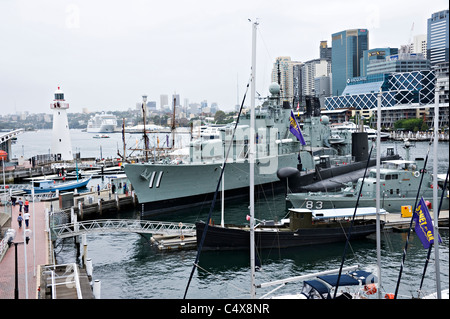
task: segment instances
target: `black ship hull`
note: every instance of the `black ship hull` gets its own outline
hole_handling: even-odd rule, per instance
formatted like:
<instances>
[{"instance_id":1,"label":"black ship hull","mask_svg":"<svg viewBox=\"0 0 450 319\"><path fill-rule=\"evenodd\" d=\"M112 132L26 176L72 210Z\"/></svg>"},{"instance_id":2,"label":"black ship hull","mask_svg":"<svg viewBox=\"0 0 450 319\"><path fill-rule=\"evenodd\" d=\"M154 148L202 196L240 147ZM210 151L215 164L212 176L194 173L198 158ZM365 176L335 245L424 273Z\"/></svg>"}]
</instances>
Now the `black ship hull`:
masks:
<instances>
[{"instance_id":1,"label":"black ship hull","mask_svg":"<svg viewBox=\"0 0 450 319\"><path fill-rule=\"evenodd\" d=\"M348 236L350 224L344 226L339 224L327 227L316 227L301 229L295 231L283 230L277 231L272 228L268 229L263 228L255 230L255 244L257 249L284 248L304 246L308 245L323 244L346 241ZM213 225L208 225L206 234L202 249L205 250L248 250L250 246L250 234L249 227L231 226L222 227ZM361 221L356 221L352 228L351 239L360 239L376 232L376 220L363 220ZM205 222L196 222L197 245L199 245L206 226Z\"/></svg>"}]
</instances>

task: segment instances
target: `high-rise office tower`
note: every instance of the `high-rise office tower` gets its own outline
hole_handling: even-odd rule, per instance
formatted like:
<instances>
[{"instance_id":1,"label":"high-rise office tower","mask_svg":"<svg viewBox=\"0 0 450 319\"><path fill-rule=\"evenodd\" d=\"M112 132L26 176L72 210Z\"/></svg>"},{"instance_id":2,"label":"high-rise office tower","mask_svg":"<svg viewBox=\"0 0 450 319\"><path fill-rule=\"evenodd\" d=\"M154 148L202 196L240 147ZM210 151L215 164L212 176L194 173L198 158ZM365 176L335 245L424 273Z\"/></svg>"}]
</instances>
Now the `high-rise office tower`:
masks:
<instances>
[{"instance_id":1,"label":"high-rise office tower","mask_svg":"<svg viewBox=\"0 0 450 319\"><path fill-rule=\"evenodd\" d=\"M170 105L169 104L168 97L169 96L165 94L161 94L160 97L160 106L161 110L166 106Z\"/></svg>"},{"instance_id":2,"label":"high-rise office tower","mask_svg":"<svg viewBox=\"0 0 450 319\"><path fill-rule=\"evenodd\" d=\"M447 9L432 14L431 18L428 19L427 24L427 57L430 61L432 65L443 62L449 62L449 10Z\"/></svg>"},{"instance_id":3,"label":"high-rise office tower","mask_svg":"<svg viewBox=\"0 0 450 319\"><path fill-rule=\"evenodd\" d=\"M320 55L320 59L326 59L326 60L331 62L332 54L332 48L327 46L327 41L320 41L320 45L319 49Z\"/></svg>"},{"instance_id":4,"label":"high-rise office tower","mask_svg":"<svg viewBox=\"0 0 450 319\"><path fill-rule=\"evenodd\" d=\"M277 58L273 66L271 78L272 82L280 83L281 91L281 99L292 101L297 98L294 93L294 66L303 64L300 62L290 60L292 59L288 56L282 56Z\"/></svg>"},{"instance_id":5,"label":"high-rise office tower","mask_svg":"<svg viewBox=\"0 0 450 319\"><path fill-rule=\"evenodd\" d=\"M351 29L332 34L332 95L340 95L344 90L348 79L354 77L360 76L360 60L363 55L363 51L368 49L368 29Z\"/></svg>"},{"instance_id":6,"label":"high-rise office tower","mask_svg":"<svg viewBox=\"0 0 450 319\"><path fill-rule=\"evenodd\" d=\"M427 35L425 34L422 34L414 36L412 42L410 46L410 53L422 53L426 59L427 57Z\"/></svg>"}]
</instances>

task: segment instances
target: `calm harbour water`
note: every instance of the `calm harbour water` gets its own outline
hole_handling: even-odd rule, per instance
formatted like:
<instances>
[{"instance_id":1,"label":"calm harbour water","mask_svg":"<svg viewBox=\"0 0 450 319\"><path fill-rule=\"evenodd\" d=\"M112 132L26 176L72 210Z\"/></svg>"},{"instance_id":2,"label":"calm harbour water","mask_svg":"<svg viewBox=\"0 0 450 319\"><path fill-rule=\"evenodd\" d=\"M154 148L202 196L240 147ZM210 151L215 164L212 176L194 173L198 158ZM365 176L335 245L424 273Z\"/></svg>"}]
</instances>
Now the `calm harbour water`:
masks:
<instances>
[{"instance_id":1,"label":"calm harbour water","mask_svg":"<svg viewBox=\"0 0 450 319\"><path fill-rule=\"evenodd\" d=\"M182 298L188 281L197 250L161 252L150 246L148 242L136 234L111 233L111 234L88 235L88 256L92 258L94 269L94 279L100 279L102 298L121 299L153 299ZM250 283L249 252L202 252L199 265L204 269L196 269L186 297L199 299L234 298L249 298ZM256 275L256 282L260 283L339 267L344 249L344 243L290 249L261 251L262 269ZM398 277L406 233L383 233L381 238L382 274L384 292L394 292ZM81 151L81 157L115 157L118 150L123 149L121 134L111 134L109 139L93 139L91 134L77 130L71 130L73 152ZM423 247L419 240L412 233L398 295L411 296L418 290L427 252ZM18 136L17 143L13 145L13 156L23 155L27 158L34 155L49 153L51 130L47 131L26 132ZM345 265L359 264L366 270L376 271L376 245L375 236L371 236L366 239L352 242L347 254ZM265 194L256 200L255 217L261 219L283 218L285 211L284 195ZM186 211L154 216L150 219L189 223L208 218L209 205L203 207ZM442 241L440 248L441 285L443 289L449 287L449 231L441 231ZM245 222L245 217L248 213L248 201L226 204L226 222ZM58 242L57 250L57 263L78 262L72 238ZM449 162L448 153L448 143L439 143L438 164L439 173L446 173ZM424 291L435 292L435 281L434 251L424 283ZM425 157L428 147L428 142L419 142L410 150L411 158ZM139 209L122 212L110 218L139 218ZM383 142L382 149L392 145L400 155L405 155L401 142ZM279 293L297 292L300 287L299 283L287 284ZM220 223L220 203L217 203L213 215L215 222ZM140 135L127 135L126 140L128 145L134 144ZM431 171L433 161L431 148L427 168ZM257 291L257 295L261 296L272 288Z\"/></svg>"}]
</instances>

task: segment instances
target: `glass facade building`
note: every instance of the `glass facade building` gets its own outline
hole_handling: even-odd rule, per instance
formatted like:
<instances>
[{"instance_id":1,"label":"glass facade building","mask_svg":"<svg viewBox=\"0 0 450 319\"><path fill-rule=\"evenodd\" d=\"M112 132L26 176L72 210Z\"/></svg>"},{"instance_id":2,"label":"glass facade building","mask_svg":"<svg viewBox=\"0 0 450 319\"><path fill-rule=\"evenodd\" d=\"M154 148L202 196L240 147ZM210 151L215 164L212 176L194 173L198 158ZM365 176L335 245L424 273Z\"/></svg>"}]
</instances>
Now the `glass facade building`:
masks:
<instances>
[{"instance_id":1,"label":"glass facade building","mask_svg":"<svg viewBox=\"0 0 450 319\"><path fill-rule=\"evenodd\" d=\"M340 108L353 108L357 110L377 108L377 96L381 91L381 107L389 107L402 104L414 104L425 105L434 103L434 94L436 79L434 72L427 70L422 71L403 72L388 74L377 74L365 77L356 78L350 80L342 95L333 97L325 98L325 106L327 110L332 110Z\"/></svg>"},{"instance_id":2,"label":"glass facade building","mask_svg":"<svg viewBox=\"0 0 450 319\"><path fill-rule=\"evenodd\" d=\"M368 75L367 70L368 66L372 63L379 61L385 61L387 56L393 55L398 53L398 48L376 48L368 50L367 50L363 52L363 57L361 58L360 67L360 76L364 76Z\"/></svg>"},{"instance_id":3,"label":"glass facade building","mask_svg":"<svg viewBox=\"0 0 450 319\"><path fill-rule=\"evenodd\" d=\"M400 53L393 55L387 56L385 60L381 60L371 61L367 66L366 74L369 75L383 73L405 72L409 72L423 70L430 70L431 67L429 59L424 58L423 54L419 53Z\"/></svg>"},{"instance_id":4,"label":"glass facade building","mask_svg":"<svg viewBox=\"0 0 450 319\"><path fill-rule=\"evenodd\" d=\"M360 63L363 56L363 52L368 49L368 29L351 29L332 34L332 95L341 95L345 88L348 79L351 78L360 76Z\"/></svg>"},{"instance_id":5,"label":"glass facade building","mask_svg":"<svg viewBox=\"0 0 450 319\"><path fill-rule=\"evenodd\" d=\"M432 14L431 18L427 19L427 57L430 61L432 65L439 63L445 62L449 62L449 9L441 11Z\"/></svg>"}]
</instances>

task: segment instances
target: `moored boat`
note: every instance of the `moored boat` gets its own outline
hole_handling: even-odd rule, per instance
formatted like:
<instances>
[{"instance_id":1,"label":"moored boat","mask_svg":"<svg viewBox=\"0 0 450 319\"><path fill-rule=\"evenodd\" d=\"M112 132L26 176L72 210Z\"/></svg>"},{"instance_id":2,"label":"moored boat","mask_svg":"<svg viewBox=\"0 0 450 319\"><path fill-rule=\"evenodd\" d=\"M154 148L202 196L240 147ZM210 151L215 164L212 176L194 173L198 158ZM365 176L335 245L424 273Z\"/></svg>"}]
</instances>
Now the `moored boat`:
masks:
<instances>
[{"instance_id":1,"label":"moored boat","mask_svg":"<svg viewBox=\"0 0 450 319\"><path fill-rule=\"evenodd\" d=\"M362 270L358 270L358 265L354 266L346 267L351 269L344 274L338 275L339 269L315 274L300 276L281 281L281 282L286 283L291 281L304 280L302 288L300 292L295 294L281 295L272 298L275 299L366 299L375 295L377 291L377 277L370 272ZM334 298L334 293L339 287L339 294Z\"/></svg>"},{"instance_id":2,"label":"moored boat","mask_svg":"<svg viewBox=\"0 0 450 319\"><path fill-rule=\"evenodd\" d=\"M351 218L354 213L354 208L347 208L345 209L315 210L305 209L289 209L289 219L283 219L279 222L269 221L260 221L255 227L255 247L258 249L295 247L308 245L323 244L344 241L346 240L351 226ZM209 224L203 245L203 250L236 250L249 249L250 227L247 225L225 225L223 226ZM376 220L363 217L377 214L375 208L371 207L357 208L356 217L352 229L352 239L360 239L376 232ZM197 239L202 237L205 226L205 222L196 222ZM386 214L386 211L381 209L380 214Z\"/></svg>"},{"instance_id":3,"label":"moored boat","mask_svg":"<svg viewBox=\"0 0 450 319\"><path fill-rule=\"evenodd\" d=\"M78 180L57 183L56 181L52 180L45 180L33 181L32 188L23 188L27 193L31 193L33 188L35 193L42 193L55 192L56 190L61 191L69 191L80 188L86 187L92 177L88 177L77 181Z\"/></svg>"},{"instance_id":4,"label":"moored boat","mask_svg":"<svg viewBox=\"0 0 450 319\"><path fill-rule=\"evenodd\" d=\"M215 128L214 138L208 135L192 141L189 146L189 158L175 164L148 161L144 163L125 163L123 168L135 191L139 202L144 205L143 215L147 215L202 205L212 201L228 146L233 143L227 158L227 168L224 173L225 181L223 186L226 200L248 196L249 175L249 160L250 112L241 115L235 133L231 125L226 125ZM311 184L322 169L333 176L354 170L352 157L356 158L356 162L365 164L365 157L353 155L365 148L366 154L368 140L366 135L362 137L365 143L354 143L352 134L346 134L345 143L330 144L329 118L325 116L312 116L320 112L320 104L314 98L305 99L307 111L304 115L302 131L306 145L302 145L290 131L291 106L289 102L282 103L280 96L280 86L274 82L269 89L271 95L261 106L255 109L255 122L256 142L255 187L282 192L286 184L277 176L280 169L287 168L300 169L304 181ZM330 160L327 166L318 165L319 156ZM352 142L356 145L354 153L352 147ZM347 167L342 167L345 162Z\"/></svg>"},{"instance_id":5,"label":"moored boat","mask_svg":"<svg viewBox=\"0 0 450 319\"><path fill-rule=\"evenodd\" d=\"M421 173L423 176L421 195L426 200L431 202L433 195L432 181L434 176L422 168L424 160L419 158L414 161L406 160L396 160L384 161L380 169L381 207L392 213L400 213L402 210L402 206L410 206L413 208L415 203L417 192L421 178ZM358 197L358 190L363 187L358 203L359 207L375 206L376 194L376 169L370 169L369 175L364 181L360 178L357 183L344 188L338 192L314 192L292 193L287 194L286 199L294 208L326 209L333 208L341 208L354 206ZM438 189L439 197L442 191L447 192L442 204L442 209L446 210L449 206L448 190Z\"/></svg>"}]
</instances>

